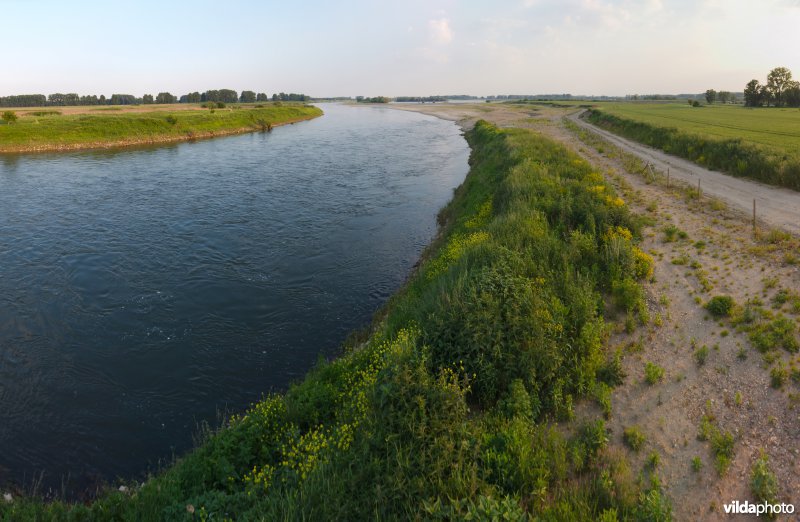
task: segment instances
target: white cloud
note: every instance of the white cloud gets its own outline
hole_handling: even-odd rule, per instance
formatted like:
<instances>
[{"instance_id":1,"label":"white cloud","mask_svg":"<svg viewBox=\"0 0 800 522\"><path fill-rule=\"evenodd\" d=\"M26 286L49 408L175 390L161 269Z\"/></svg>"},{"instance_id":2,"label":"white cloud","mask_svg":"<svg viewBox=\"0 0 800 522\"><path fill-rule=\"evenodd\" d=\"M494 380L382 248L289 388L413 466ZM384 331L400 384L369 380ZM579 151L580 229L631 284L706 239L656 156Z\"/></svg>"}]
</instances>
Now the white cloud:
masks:
<instances>
[{"instance_id":1,"label":"white cloud","mask_svg":"<svg viewBox=\"0 0 800 522\"><path fill-rule=\"evenodd\" d=\"M432 43L440 45L446 45L452 42L454 34L450 26L450 21L446 18L442 18L438 19L433 19L428 21L429 32Z\"/></svg>"}]
</instances>

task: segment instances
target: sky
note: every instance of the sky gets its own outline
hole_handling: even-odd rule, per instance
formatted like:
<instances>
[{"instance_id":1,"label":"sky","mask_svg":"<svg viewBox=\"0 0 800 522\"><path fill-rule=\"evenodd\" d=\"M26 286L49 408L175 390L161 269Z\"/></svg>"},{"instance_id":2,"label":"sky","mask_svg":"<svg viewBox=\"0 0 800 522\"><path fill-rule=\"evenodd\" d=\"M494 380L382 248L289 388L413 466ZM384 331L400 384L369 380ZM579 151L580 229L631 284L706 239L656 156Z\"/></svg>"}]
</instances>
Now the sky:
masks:
<instances>
[{"instance_id":1,"label":"sky","mask_svg":"<svg viewBox=\"0 0 800 522\"><path fill-rule=\"evenodd\" d=\"M443 94L497 95L563 93L601 95L700 93L708 89L740 91L753 77L764 82L769 69L788 66L800 80L800 0L411 0L273 1L143 0L128 2L81 0L0 0L0 96L35 93L74 92L81 94L156 94L165 90L175 95L221 88L262 92L295 92L317 96L421 96Z\"/></svg>"}]
</instances>

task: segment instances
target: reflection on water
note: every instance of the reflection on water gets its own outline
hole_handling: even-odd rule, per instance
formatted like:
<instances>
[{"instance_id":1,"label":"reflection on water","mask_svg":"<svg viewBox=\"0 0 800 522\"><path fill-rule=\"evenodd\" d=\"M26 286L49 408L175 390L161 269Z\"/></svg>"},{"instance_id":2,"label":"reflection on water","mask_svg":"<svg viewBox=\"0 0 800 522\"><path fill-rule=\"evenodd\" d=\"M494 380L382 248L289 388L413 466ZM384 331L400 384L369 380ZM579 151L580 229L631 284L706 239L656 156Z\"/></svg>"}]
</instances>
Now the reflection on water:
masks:
<instances>
[{"instance_id":1,"label":"reflection on water","mask_svg":"<svg viewBox=\"0 0 800 522\"><path fill-rule=\"evenodd\" d=\"M160 147L74 153L0 156L0 455L0 480L26 481L45 470L45 486L60 488L62 476L70 475L70 488L75 492L95 480L137 475L190 446L192 433L201 420L213 421L220 410L239 410L262 395L303 376L319 355L331 356L349 331L366 323L377 308L398 288L435 230L435 215L465 175L468 150L454 124L407 112L326 105L324 118L260 133Z\"/></svg>"}]
</instances>

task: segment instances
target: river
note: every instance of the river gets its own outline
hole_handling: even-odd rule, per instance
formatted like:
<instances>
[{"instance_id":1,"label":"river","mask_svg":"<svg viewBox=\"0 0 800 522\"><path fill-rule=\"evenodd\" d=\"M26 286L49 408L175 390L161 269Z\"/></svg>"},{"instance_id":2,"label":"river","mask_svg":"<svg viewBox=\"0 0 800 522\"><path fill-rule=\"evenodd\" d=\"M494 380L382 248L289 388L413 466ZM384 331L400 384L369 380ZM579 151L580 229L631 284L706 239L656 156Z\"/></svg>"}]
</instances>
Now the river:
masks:
<instances>
[{"instance_id":1,"label":"river","mask_svg":"<svg viewBox=\"0 0 800 522\"><path fill-rule=\"evenodd\" d=\"M348 333L369 323L372 314L398 289L437 230L435 216L467 172L468 147L455 124L420 114L381 108L321 104L326 116L271 131L159 147L30 155L0 156L0 481L27 486L41 481L40 491L65 491L73 497L115 477L138 478L189 449L200 422L215 424L224 412L238 412L270 391L280 391L303 376L320 357L333 357Z\"/></svg>"}]
</instances>

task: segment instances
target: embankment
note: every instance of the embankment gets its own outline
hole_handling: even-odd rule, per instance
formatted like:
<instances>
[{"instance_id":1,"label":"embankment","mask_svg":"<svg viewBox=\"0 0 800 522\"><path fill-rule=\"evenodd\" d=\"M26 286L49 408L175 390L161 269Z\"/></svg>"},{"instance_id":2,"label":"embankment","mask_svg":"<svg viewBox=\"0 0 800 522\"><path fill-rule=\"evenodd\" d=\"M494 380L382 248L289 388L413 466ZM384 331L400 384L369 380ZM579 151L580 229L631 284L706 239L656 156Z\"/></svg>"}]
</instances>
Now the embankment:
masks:
<instances>
[{"instance_id":1,"label":"embankment","mask_svg":"<svg viewBox=\"0 0 800 522\"><path fill-rule=\"evenodd\" d=\"M625 137L689 160L705 167L722 171L731 175L745 177L769 184L800 191L800 158L777 149L773 150L767 147L739 139L720 139L688 133L675 128L662 127L609 114L597 109L588 109L587 120L595 125Z\"/></svg>"},{"instance_id":2,"label":"embankment","mask_svg":"<svg viewBox=\"0 0 800 522\"><path fill-rule=\"evenodd\" d=\"M63 115L55 111L44 111L40 117L36 113L23 115L15 123L0 125L0 153L34 152L108 148L186 141L248 132L269 130L273 127L315 118L323 114L320 108L301 104L266 104L262 107L191 110L144 112L124 112L116 114L95 114Z\"/></svg>"},{"instance_id":3,"label":"embankment","mask_svg":"<svg viewBox=\"0 0 800 522\"><path fill-rule=\"evenodd\" d=\"M241 520L489 519L610 520L668 519L671 509L652 470L646 480L636 480L622 454L607 447L608 435L602 417L579 425L573 421L575 400L592 397L610 414L610 388L622 380L619 355L607 353L605 309L626 319L631 329L647 317L643 291L638 281L652 275L652 260L635 246L640 228L622 200L590 165L562 146L526 129L499 129L481 120L466 136L473 150L469 175L440 215L443 229L404 289L390 300L365 341L352 344L338 360L321 364L285 394L269 396L216 432L206 434L200 447L145 483L122 491L114 489L88 506L22 499L0 505L0 519L186 520L231 518Z\"/></svg>"}]
</instances>

